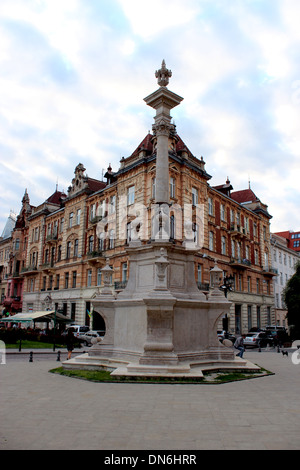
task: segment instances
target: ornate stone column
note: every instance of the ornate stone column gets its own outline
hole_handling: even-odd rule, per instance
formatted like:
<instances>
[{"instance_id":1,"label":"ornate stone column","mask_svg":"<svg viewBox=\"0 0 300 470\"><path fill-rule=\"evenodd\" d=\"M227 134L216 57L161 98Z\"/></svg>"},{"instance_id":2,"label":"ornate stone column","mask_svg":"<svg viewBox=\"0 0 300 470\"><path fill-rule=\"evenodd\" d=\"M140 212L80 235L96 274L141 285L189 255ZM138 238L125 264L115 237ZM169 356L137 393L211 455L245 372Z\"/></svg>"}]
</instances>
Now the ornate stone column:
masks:
<instances>
[{"instance_id":1,"label":"ornate stone column","mask_svg":"<svg viewBox=\"0 0 300 470\"><path fill-rule=\"evenodd\" d=\"M155 73L160 88L156 91L144 99L147 104L156 110L155 122L153 126L153 133L156 139L156 193L155 202L159 204L165 203L169 204L169 141L170 132L175 130L175 126L171 124L171 119L170 110L176 106L179 105L183 98L168 90L167 86L169 82L172 72L166 68L165 61L163 60L161 68Z\"/></svg>"}]
</instances>

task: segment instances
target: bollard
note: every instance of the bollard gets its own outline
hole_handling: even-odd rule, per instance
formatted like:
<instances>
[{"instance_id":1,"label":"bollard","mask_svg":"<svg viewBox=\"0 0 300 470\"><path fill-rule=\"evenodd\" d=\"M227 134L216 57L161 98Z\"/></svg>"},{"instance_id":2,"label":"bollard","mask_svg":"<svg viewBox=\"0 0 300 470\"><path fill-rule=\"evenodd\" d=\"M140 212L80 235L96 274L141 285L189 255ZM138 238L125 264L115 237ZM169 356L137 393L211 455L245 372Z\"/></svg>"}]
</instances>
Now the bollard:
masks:
<instances>
[{"instance_id":1,"label":"bollard","mask_svg":"<svg viewBox=\"0 0 300 470\"><path fill-rule=\"evenodd\" d=\"M61 355L60 351L58 351L57 356L57 360L55 361L59 362L60 360L60 353Z\"/></svg>"},{"instance_id":2,"label":"bollard","mask_svg":"<svg viewBox=\"0 0 300 470\"><path fill-rule=\"evenodd\" d=\"M29 355L29 362L33 362L33 352L31 351Z\"/></svg>"},{"instance_id":3,"label":"bollard","mask_svg":"<svg viewBox=\"0 0 300 470\"><path fill-rule=\"evenodd\" d=\"M280 353L280 348L278 344L277 349L277 353Z\"/></svg>"}]
</instances>

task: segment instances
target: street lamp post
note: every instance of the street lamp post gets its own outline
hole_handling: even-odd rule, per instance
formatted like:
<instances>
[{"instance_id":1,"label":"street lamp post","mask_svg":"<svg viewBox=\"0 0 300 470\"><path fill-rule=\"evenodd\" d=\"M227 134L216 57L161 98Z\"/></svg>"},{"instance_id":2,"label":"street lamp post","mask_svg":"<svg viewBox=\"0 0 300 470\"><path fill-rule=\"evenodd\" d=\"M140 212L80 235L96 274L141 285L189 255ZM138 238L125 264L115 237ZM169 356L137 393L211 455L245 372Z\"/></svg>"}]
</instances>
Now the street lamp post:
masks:
<instances>
[{"instance_id":1,"label":"street lamp post","mask_svg":"<svg viewBox=\"0 0 300 470\"><path fill-rule=\"evenodd\" d=\"M228 291L232 291L233 290L234 278L231 274L230 276L225 276L223 280L223 285L221 287L224 291L225 296L227 299L227 295Z\"/></svg>"},{"instance_id":2,"label":"street lamp post","mask_svg":"<svg viewBox=\"0 0 300 470\"><path fill-rule=\"evenodd\" d=\"M54 320L53 337L53 351L55 351L55 346L56 348L55 342L56 324L56 306L54 309ZM51 310L52 304L52 298L50 294L45 298L44 302L46 306L46 310Z\"/></svg>"},{"instance_id":3,"label":"street lamp post","mask_svg":"<svg viewBox=\"0 0 300 470\"><path fill-rule=\"evenodd\" d=\"M221 289L223 289L225 297L227 298L227 295L228 291L232 291L233 290L234 278L231 274L230 276L225 276L223 279L223 284L221 287ZM225 318L223 318L223 328L226 333L228 333L228 318L227 314L225 314Z\"/></svg>"}]
</instances>

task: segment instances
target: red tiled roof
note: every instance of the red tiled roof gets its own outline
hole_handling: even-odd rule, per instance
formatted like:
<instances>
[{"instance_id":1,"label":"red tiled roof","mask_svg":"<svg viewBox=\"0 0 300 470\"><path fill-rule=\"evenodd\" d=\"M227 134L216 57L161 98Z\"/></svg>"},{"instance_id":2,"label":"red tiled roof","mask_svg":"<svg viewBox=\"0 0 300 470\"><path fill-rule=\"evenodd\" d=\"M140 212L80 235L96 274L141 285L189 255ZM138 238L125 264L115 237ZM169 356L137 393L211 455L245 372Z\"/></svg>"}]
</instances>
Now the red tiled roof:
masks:
<instances>
[{"instance_id":1,"label":"red tiled roof","mask_svg":"<svg viewBox=\"0 0 300 470\"><path fill-rule=\"evenodd\" d=\"M150 153L152 153L153 149L153 146L152 141L153 135L149 133L147 135L142 141L136 149L132 154L131 156L136 156L142 149L142 148Z\"/></svg>"},{"instance_id":2,"label":"red tiled roof","mask_svg":"<svg viewBox=\"0 0 300 470\"><path fill-rule=\"evenodd\" d=\"M235 201L239 203L252 202L259 201L259 200L251 189L246 189L244 190L236 191L231 193L231 198L235 200Z\"/></svg>"},{"instance_id":3,"label":"red tiled roof","mask_svg":"<svg viewBox=\"0 0 300 470\"><path fill-rule=\"evenodd\" d=\"M106 183L102 181L101 181L88 177L87 179L88 183L88 187L94 192L104 188L106 185Z\"/></svg>"},{"instance_id":4,"label":"red tiled roof","mask_svg":"<svg viewBox=\"0 0 300 470\"><path fill-rule=\"evenodd\" d=\"M153 150L153 145L152 141L153 135L149 133L146 136L132 154L131 157L136 155L143 149L151 154L152 154ZM185 150L191 155L193 155L192 154L180 137L180 136L177 135L176 153Z\"/></svg>"},{"instance_id":5,"label":"red tiled roof","mask_svg":"<svg viewBox=\"0 0 300 470\"><path fill-rule=\"evenodd\" d=\"M62 200L66 198L66 194L62 192L58 191L56 191L45 201L47 202L55 204L60 205L61 201Z\"/></svg>"}]
</instances>

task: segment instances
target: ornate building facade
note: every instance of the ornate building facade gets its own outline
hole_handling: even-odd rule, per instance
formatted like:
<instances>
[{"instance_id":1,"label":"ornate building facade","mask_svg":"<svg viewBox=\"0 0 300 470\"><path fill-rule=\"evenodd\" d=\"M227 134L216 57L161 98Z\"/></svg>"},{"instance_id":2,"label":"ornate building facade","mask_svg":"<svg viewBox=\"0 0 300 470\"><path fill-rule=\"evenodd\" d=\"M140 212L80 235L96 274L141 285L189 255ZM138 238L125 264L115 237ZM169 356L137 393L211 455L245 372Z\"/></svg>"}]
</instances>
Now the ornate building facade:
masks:
<instances>
[{"instance_id":1,"label":"ornate building facade","mask_svg":"<svg viewBox=\"0 0 300 470\"><path fill-rule=\"evenodd\" d=\"M12 236L12 245L18 237L22 244L22 253L13 251L10 276L10 291L6 293L6 307L10 298L12 285L15 281L14 268L18 267L18 282L22 291L18 308L9 311L34 311L43 310L50 305L71 318L77 323L88 325L95 329L104 329L103 320L97 312L90 317L92 299L103 286L103 269L108 263L111 268L111 282L116 295L122 290L130 274L130 267L127 253L128 243L136 240L145 245L154 237L161 237L173 244L183 245L192 252L194 257L195 279L200 290L209 292L210 272L216 261L224 274L223 290L232 304L229 317L223 318L219 326L235 333L245 333L253 326L263 327L274 322L273 276L276 274L271 264L270 223L271 217L266 206L256 196L250 188L243 191L234 191L228 178L224 185L210 186L211 177L207 172L204 160L193 155L177 133L175 125L171 125L165 142L169 155L169 168L163 170L169 172L169 204L157 207L154 202L157 191L163 193L156 170L157 131L162 132L157 120L152 133L148 133L133 153L120 161L120 167L115 171L109 166L105 175L105 182L87 177L83 164L76 165L74 177L66 195L57 191L38 207L31 207L28 200L22 202L22 227L18 222ZM149 97L153 103L155 93Z\"/></svg>"},{"instance_id":2,"label":"ornate building facade","mask_svg":"<svg viewBox=\"0 0 300 470\"><path fill-rule=\"evenodd\" d=\"M287 309L283 297L283 292L289 279L295 274L297 264L300 260L300 254L291 248L289 247L289 243L285 236L278 235L277 233L272 233L271 236L272 258L272 264L277 271L277 275L274 279L274 288L275 310L275 324L287 327Z\"/></svg>"}]
</instances>

